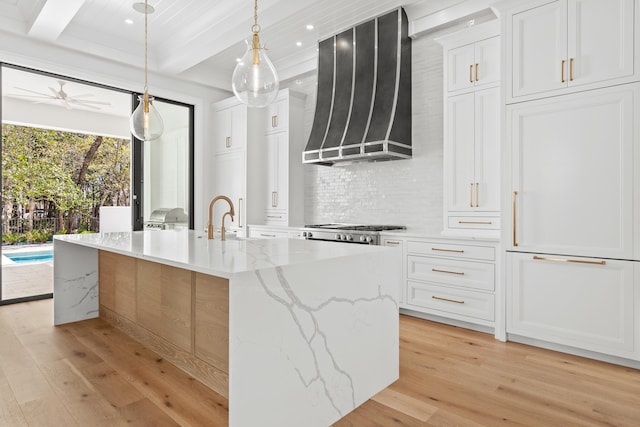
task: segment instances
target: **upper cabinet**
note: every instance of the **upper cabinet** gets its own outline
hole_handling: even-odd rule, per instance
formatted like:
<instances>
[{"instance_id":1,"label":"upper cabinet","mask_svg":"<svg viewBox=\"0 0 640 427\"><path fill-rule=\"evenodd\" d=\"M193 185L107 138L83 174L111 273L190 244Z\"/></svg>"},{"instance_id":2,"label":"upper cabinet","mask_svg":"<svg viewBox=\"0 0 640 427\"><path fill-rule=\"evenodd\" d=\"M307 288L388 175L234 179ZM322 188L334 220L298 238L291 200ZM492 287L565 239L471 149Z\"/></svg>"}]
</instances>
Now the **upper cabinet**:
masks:
<instances>
[{"instance_id":1,"label":"upper cabinet","mask_svg":"<svg viewBox=\"0 0 640 427\"><path fill-rule=\"evenodd\" d=\"M638 67L634 65L634 52L637 48L636 34L634 34L635 0L557 0L552 2L542 0L534 2L529 2L509 12L506 22L509 36L506 48L507 66L510 71L507 77L507 103L535 97L554 95L573 90L588 89L620 82L625 82L637 72Z\"/></svg>"},{"instance_id":2,"label":"upper cabinet","mask_svg":"<svg viewBox=\"0 0 640 427\"><path fill-rule=\"evenodd\" d=\"M499 82L500 78L500 38L496 36L449 50L447 56L448 71L447 74L447 88L449 92L468 89Z\"/></svg>"},{"instance_id":3,"label":"upper cabinet","mask_svg":"<svg viewBox=\"0 0 640 427\"><path fill-rule=\"evenodd\" d=\"M214 153L228 152L235 150L242 150L246 147L247 141L247 107L237 101L234 97L214 104L212 117L213 123Z\"/></svg>"},{"instance_id":4,"label":"upper cabinet","mask_svg":"<svg viewBox=\"0 0 640 427\"><path fill-rule=\"evenodd\" d=\"M266 133L273 133L288 130L289 122L289 102L288 97L280 96L271 104L265 108L266 112L265 117L265 124Z\"/></svg>"}]
</instances>

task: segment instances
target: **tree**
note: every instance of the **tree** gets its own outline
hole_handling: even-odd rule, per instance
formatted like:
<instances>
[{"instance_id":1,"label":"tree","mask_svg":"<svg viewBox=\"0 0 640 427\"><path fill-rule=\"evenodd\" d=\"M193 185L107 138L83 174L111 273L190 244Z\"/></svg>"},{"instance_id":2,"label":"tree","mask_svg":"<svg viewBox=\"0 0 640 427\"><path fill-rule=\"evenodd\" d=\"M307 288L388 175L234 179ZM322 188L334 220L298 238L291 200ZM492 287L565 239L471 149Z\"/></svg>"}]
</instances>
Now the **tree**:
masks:
<instances>
[{"instance_id":1,"label":"tree","mask_svg":"<svg viewBox=\"0 0 640 427\"><path fill-rule=\"evenodd\" d=\"M36 206L52 205L55 209L61 225L70 230L76 216L98 216L99 207L105 203L121 205L129 205L130 140L34 128L4 124L2 138L2 184L3 230L7 232L10 218L14 216L14 204L23 207L27 211L31 228L33 228L33 213Z\"/></svg>"}]
</instances>

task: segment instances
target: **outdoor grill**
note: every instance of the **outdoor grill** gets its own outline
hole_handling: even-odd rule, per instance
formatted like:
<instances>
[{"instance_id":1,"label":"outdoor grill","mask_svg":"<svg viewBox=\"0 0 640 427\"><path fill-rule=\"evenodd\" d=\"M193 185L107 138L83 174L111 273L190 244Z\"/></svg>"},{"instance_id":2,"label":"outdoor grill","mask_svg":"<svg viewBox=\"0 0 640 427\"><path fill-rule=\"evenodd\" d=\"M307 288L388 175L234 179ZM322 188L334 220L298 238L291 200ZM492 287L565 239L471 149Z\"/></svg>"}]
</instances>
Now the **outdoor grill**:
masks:
<instances>
[{"instance_id":1,"label":"outdoor grill","mask_svg":"<svg viewBox=\"0 0 640 427\"><path fill-rule=\"evenodd\" d=\"M187 215L182 208L160 208L154 210L151 214L148 221L144 224L146 229L156 229L161 230L179 228L187 228L189 219Z\"/></svg>"}]
</instances>

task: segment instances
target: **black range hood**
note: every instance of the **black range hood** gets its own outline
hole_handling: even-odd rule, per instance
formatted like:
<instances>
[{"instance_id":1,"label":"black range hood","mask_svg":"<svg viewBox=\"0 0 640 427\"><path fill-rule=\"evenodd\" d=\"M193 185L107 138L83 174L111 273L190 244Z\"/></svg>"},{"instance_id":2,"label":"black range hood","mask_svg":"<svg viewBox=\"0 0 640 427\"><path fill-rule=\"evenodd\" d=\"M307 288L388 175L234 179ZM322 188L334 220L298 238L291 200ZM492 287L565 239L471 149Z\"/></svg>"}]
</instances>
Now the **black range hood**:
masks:
<instances>
[{"instance_id":1,"label":"black range hood","mask_svg":"<svg viewBox=\"0 0 640 427\"><path fill-rule=\"evenodd\" d=\"M399 8L391 12L366 22L319 42L318 79L315 116L309 139L302 157L303 163L330 165L341 162L393 160L410 158L412 154L411 137L411 41L408 36L408 20L403 9Z\"/></svg>"}]
</instances>

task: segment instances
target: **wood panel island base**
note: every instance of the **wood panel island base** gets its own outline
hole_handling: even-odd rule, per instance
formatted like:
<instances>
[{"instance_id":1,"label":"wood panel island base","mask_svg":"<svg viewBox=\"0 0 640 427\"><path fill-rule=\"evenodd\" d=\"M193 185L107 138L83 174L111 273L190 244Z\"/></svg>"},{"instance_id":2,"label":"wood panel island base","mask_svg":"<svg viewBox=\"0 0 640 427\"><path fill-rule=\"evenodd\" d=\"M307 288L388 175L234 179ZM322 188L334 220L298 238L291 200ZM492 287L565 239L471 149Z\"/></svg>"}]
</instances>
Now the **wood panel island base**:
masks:
<instances>
[{"instance_id":1,"label":"wood panel island base","mask_svg":"<svg viewBox=\"0 0 640 427\"><path fill-rule=\"evenodd\" d=\"M397 379L399 375L398 296L402 274L402 261L399 252L385 247L287 239L209 241L198 231L156 231L56 236L54 243L54 321L56 325L100 316L186 372L229 399L229 425L234 427L253 426L327 426L338 420Z\"/></svg>"}]
</instances>

